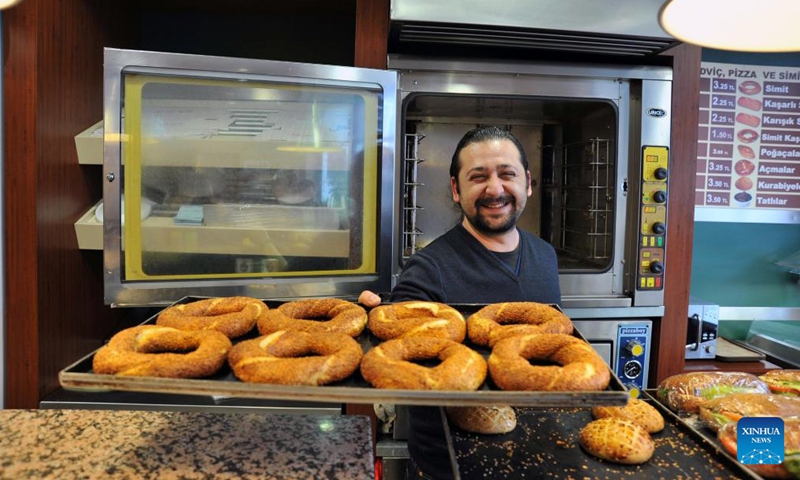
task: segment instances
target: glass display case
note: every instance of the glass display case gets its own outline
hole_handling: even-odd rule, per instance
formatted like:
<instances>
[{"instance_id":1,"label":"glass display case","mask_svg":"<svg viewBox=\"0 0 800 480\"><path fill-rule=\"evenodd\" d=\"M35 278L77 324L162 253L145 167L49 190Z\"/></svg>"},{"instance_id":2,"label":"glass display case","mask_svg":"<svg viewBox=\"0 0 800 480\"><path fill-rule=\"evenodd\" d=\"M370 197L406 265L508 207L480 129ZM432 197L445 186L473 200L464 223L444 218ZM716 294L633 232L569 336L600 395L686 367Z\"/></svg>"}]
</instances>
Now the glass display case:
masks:
<instances>
[{"instance_id":1,"label":"glass display case","mask_svg":"<svg viewBox=\"0 0 800 480\"><path fill-rule=\"evenodd\" d=\"M117 305L171 303L187 295L222 295L245 294L262 298L292 298L310 295L356 295L365 288L388 291L389 275L379 275L391 269L391 226L394 215L394 156L396 76L393 72L351 68L108 49L106 53L104 156L104 239L106 302Z\"/></svg>"},{"instance_id":2,"label":"glass display case","mask_svg":"<svg viewBox=\"0 0 800 480\"><path fill-rule=\"evenodd\" d=\"M732 223L695 221L691 293L719 305L719 337L741 342L766 354L770 360L787 366L800 364L800 285L795 271L797 246L800 242L800 223Z\"/></svg>"}]
</instances>

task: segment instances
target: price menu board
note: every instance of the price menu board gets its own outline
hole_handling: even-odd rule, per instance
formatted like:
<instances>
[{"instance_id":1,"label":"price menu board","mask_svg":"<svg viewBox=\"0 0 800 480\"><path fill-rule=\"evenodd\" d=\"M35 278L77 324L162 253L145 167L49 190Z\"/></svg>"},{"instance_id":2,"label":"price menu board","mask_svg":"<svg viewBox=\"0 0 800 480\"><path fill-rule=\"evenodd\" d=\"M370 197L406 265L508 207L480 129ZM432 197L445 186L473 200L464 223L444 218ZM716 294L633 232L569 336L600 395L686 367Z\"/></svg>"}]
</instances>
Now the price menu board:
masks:
<instances>
[{"instance_id":1,"label":"price menu board","mask_svg":"<svg viewBox=\"0 0 800 480\"><path fill-rule=\"evenodd\" d=\"M800 69L781 67L750 66L703 62L701 68L699 129L695 205L712 207L800 209Z\"/></svg>"}]
</instances>

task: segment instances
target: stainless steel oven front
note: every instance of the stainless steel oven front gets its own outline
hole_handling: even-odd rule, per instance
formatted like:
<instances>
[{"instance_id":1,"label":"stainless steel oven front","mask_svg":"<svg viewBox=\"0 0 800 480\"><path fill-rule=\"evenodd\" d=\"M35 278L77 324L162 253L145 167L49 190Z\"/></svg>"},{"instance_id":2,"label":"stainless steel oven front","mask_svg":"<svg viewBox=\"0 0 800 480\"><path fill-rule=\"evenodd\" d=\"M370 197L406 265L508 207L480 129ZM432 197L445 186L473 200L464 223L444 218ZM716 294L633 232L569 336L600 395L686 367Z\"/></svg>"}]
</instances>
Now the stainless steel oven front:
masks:
<instances>
[{"instance_id":1,"label":"stainless steel oven front","mask_svg":"<svg viewBox=\"0 0 800 480\"><path fill-rule=\"evenodd\" d=\"M575 320L574 324L586 339L607 363L612 370L629 390L632 396L636 397L642 389L647 388L648 374L651 351L651 342L653 322L648 319L621 318L623 319L605 319Z\"/></svg>"},{"instance_id":2,"label":"stainless steel oven front","mask_svg":"<svg viewBox=\"0 0 800 480\"><path fill-rule=\"evenodd\" d=\"M449 161L455 147L462 134L480 123L506 125L523 143L530 165L534 190L519 225L552 243L558 254L564 308L663 307L663 291L666 274L665 248L669 230L667 218L672 71L665 67L648 67L548 64L503 61L439 59L391 55L388 67L399 72L399 136L405 141L399 146L398 179L402 197L399 209L397 274L402 268L403 260L458 222L460 213L453 207L449 194Z\"/></svg>"}]
</instances>

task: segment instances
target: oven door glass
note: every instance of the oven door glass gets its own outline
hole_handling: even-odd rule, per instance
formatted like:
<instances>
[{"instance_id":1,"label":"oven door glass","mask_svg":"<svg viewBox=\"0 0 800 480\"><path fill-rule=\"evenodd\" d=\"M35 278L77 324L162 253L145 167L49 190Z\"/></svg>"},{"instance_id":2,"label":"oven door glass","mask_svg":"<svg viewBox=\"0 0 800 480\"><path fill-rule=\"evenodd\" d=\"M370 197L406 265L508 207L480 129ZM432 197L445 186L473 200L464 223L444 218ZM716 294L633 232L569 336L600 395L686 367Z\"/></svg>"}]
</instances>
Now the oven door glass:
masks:
<instances>
[{"instance_id":1,"label":"oven door glass","mask_svg":"<svg viewBox=\"0 0 800 480\"><path fill-rule=\"evenodd\" d=\"M406 131L404 256L408 257L460 221L460 210L454 207L449 190L449 169L452 153L463 133L479 124L496 122L508 128L523 144L531 173L533 192L518 223L520 227L538 235L552 244L557 251L560 273L602 273L611 270L615 252L615 233L624 229L614 222L623 220L616 205L618 200L617 109L613 102L602 100L547 98L530 96L464 95L420 94L409 95L404 102Z\"/></svg>"},{"instance_id":2,"label":"oven door glass","mask_svg":"<svg viewBox=\"0 0 800 480\"><path fill-rule=\"evenodd\" d=\"M120 105L122 140L119 154L124 168L120 205L124 228L119 245L121 286L145 285L150 282L194 282L193 293L198 294L197 286L208 286L213 296L222 293L212 287L238 281L240 285L321 279L379 277L380 266L381 181L385 86L371 82L311 81L295 77L200 71L190 69L128 66L122 69ZM258 297L285 296L277 290ZM298 297L296 288L284 295ZM300 293L318 294L312 289Z\"/></svg>"}]
</instances>

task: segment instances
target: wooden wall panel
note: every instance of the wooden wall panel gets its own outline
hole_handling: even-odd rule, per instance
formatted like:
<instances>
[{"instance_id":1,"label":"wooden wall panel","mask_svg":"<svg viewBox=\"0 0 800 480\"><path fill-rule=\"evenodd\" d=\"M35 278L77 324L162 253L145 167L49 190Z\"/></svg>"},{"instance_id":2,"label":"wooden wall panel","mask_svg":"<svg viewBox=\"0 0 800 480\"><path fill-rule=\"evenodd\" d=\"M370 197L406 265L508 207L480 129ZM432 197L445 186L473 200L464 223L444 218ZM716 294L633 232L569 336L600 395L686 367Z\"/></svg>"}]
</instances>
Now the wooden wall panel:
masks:
<instances>
[{"instance_id":1,"label":"wooden wall panel","mask_svg":"<svg viewBox=\"0 0 800 480\"><path fill-rule=\"evenodd\" d=\"M654 343L658 347L656 363L650 373L649 382L652 387L665 378L683 372L691 273L693 237L697 131L699 111L699 92L701 47L683 44L664 53L673 57L673 80L672 121L669 186L668 234L666 247L665 314L659 325Z\"/></svg>"},{"instance_id":2,"label":"wooden wall panel","mask_svg":"<svg viewBox=\"0 0 800 480\"><path fill-rule=\"evenodd\" d=\"M6 276L7 320L6 407L11 408L37 408L39 401L58 387L57 375L60 370L100 345L101 341L136 314L123 309L117 310L104 306L101 253L78 250L73 223L102 196L102 167L78 165L73 136L102 118L102 47L140 48L142 29L142 7L202 11L253 8L261 14L287 11L301 18L324 16L328 19L353 29L353 2L327 2L323 0L302 0L287 4L258 3L241 0L222 6L208 0L197 2L180 1L109 2L105 0L26 0L3 14L5 41L4 75L5 152ZM385 32L369 23L369 35L384 35L375 45L385 44ZM342 46L333 41L325 58L337 58ZM369 15L374 18L376 8L369 8ZM388 12L388 2L381 6Z\"/></svg>"},{"instance_id":3,"label":"wooden wall panel","mask_svg":"<svg viewBox=\"0 0 800 480\"><path fill-rule=\"evenodd\" d=\"M5 90L6 166L7 276L6 289L8 326L6 404L7 408L36 408L40 399L58 388L57 372L100 345L123 312L104 307L102 277L96 252L85 252L78 250L73 224L100 196L102 176L100 168L79 166L73 136L102 118L102 47L111 42L109 34L118 35L121 30L110 28L118 14L101 1L27 0L8 12L5 25L9 32Z\"/></svg>"},{"instance_id":4,"label":"wooden wall panel","mask_svg":"<svg viewBox=\"0 0 800 480\"><path fill-rule=\"evenodd\" d=\"M386 69L387 61L389 26L389 0L356 0L356 7L355 61L354 66L367 68Z\"/></svg>"},{"instance_id":5,"label":"wooden wall panel","mask_svg":"<svg viewBox=\"0 0 800 480\"><path fill-rule=\"evenodd\" d=\"M37 10L38 0L23 3L3 13L4 30L7 56L3 59L4 69L4 168L5 252L6 277L5 281L6 315L6 362L5 408L35 408L38 395L38 317L36 255L37 251L36 208L36 161L37 147L36 116L35 112L37 87L36 65L37 61Z\"/></svg>"},{"instance_id":6,"label":"wooden wall panel","mask_svg":"<svg viewBox=\"0 0 800 480\"><path fill-rule=\"evenodd\" d=\"M386 69L387 63L389 20L389 0L356 0L355 49L354 66L367 68ZM378 421L372 405L356 404L346 404L345 409L345 415L365 415L370 417L373 446L373 455L376 443Z\"/></svg>"}]
</instances>

